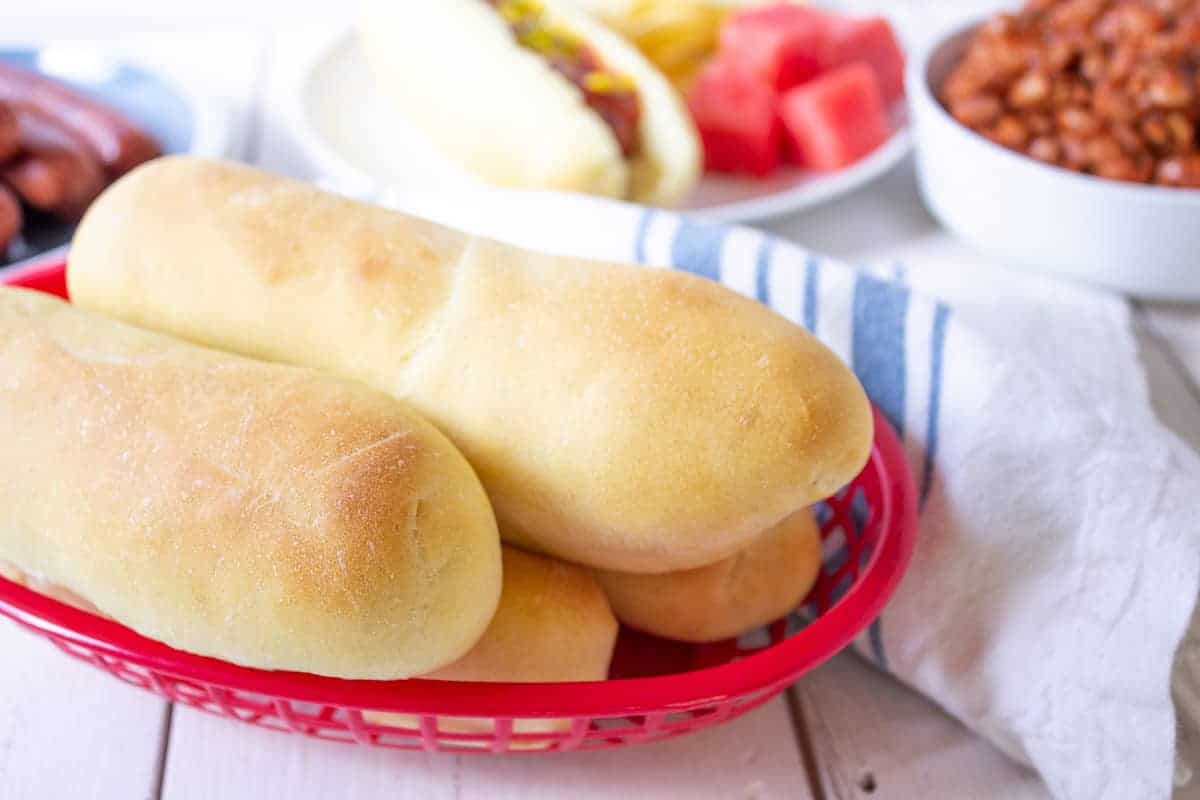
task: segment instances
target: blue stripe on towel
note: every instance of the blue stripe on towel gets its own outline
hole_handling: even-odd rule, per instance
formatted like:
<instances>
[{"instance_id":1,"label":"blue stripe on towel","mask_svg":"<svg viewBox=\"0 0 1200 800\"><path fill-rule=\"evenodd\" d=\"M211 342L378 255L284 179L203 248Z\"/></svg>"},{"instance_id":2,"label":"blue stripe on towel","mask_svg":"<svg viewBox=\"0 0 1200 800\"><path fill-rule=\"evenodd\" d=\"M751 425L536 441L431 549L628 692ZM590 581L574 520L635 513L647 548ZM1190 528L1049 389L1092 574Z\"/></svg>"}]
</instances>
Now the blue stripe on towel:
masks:
<instances>
[{"instance_id":1,"label":"blue stripe on towel","mask_svg":"<svg viewBox=\"0 0 1200 800\"><path fill-rule=\"evenodd\" d=\"M853 297L852 365L868 394L903 437L907 375L906 360L906 321L910 298L909 289L862 274L856 278ZM868 629L868 639L873 658L881 669L888 669L888 660L883 644L881 619L877 618Z\"/></svg>"},{"instance_id":2,"label":"blue stripe on towel","mask_svg":"<svg viewBox=\"0 0 1200 800\"><path fill-rule=\"evenodd\" d=\"M756 260L755 272L756 276L756 299L770 307L771 303L769 280L774 242L772 237L764 236L761 241Z\"/></svg>"},{"instance_id":3,"label":"blue stripe on towel","mask_svg":"<svg viewBox=\"0 0 1200 800\"><path fill-rule=\"evenodd\" d=\"M818 317L818 296L820 272L820 263L816 255L810 255L806 261L804 285L804 313L803 324L811 332L815 334Z\"/></svg>"},{"instance_id":4,"label":"blue stripe on towel","mask_svg":"<svg viewBox=\"0 0 1200 800\"><path fill-rule=\"evenodd\" d=\"M933 322L931 340L930 390L925 454L919 499L919 508L923 509L932 486L939 436L939 423L943 374L943 361L945 345L946 327L949 316L949 307L938 303Z\"/></svg>"},{"instance_id":5,"label":"blue stripe on towel","mask_svg":"<svg viewBox=\"0 0 1200 800\"><path fill-rule=\"evenodd\" d=\"M880 408L902 437L904 430L906 383L906 320L911 292L906 288L865 275L856 277L853 299L853 317L852 366L870 397Z\"/></svg>"},{"instance_id":6,"label":"blue stripe on towel","mask_svg":"<svg viewBox=\"0 0 1200 800\"><path fill-rule=\"evenodd\" d=\"M681 222L675 236L672 247L672 267L716 281L720 281L720 266L724 240L728 232L726 226L707 223L699 223L690 221L685 218Z\"/></svg>"},{"instance_id":7,"label":"blue stripe on towel","mask_svg":"<svg viewBox=\"0 0 1200 800\"><path fill-rule=\"evenodd\" d=\"M650 226L655 213L654 209L646 209L642 214L638 222L636 230L634 246L634 262L637 264L646 264L646 242Z\"/></svg>"}]
</instances>

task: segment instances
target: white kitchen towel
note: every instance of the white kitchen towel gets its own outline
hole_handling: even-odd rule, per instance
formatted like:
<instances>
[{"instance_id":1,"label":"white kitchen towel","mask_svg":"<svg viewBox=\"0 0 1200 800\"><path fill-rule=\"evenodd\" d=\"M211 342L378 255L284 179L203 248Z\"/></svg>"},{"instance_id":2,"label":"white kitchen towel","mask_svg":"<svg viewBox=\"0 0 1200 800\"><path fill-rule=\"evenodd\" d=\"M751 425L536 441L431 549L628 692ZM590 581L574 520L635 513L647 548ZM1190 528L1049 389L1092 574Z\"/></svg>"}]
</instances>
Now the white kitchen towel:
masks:
<instances>
[{"instance_id":1,"label":"white kitchen towel","mask_svg":"<svg viewBox=\"0 0 1200 800\"><path fill-rule=\"evenodd\" d=\"M377 199L467 230L552 252L681 269L724 283L813 331L848 362L904 439L922 505L919 540L910 570L879 621L857 643L865 657L925 694L1004 751L1038 770L1056 797L1083 800L1170 797L1176 724L1170 694L1171 665L1200 588L1200 532L1193 506L1200 494L1200 458L1159 424L1151 409L1125 303L1116 298L1034 279L1023 285L1041 303L953 305L933 300L905 283L911 271L896 263L877 270L851 268L754 230L693 222L674 214L590 198L484 191L477 195L385 197Z\"/></svg>"}]
</instances>

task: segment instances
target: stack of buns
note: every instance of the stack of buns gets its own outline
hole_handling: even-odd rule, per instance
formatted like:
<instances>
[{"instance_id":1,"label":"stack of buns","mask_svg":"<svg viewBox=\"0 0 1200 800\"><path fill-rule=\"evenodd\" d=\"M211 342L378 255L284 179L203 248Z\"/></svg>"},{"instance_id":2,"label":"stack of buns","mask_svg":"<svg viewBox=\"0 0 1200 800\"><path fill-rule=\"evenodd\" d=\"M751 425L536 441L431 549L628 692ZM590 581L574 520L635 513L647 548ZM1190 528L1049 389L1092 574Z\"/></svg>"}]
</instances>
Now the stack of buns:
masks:
<instances>
[{"instance_id":1,"label":"stack of buns","mask_svg":"<svg viewBox=\"0 0 1200 800\"><path fill-rule=\"evenodd\" d=\"M866 461L873 433L869 403L851 371L802 328L716 284L681 273L541 255L461 233L238 165L176 157L153 161L119 180L89 209L72 246L67 280L75 306L20 290L0 290L0 425L6 441L0 495L10 512L0 532L0 562L10 575L65 591L139 631L180 648L255 667L297 670L340 677L516 681L600 680L606 676L619 621L651 633L697 643L727 638L788 613L813 586L820 564L820 541L809 507L851 480Z\"/></svg>"}]
</instances>

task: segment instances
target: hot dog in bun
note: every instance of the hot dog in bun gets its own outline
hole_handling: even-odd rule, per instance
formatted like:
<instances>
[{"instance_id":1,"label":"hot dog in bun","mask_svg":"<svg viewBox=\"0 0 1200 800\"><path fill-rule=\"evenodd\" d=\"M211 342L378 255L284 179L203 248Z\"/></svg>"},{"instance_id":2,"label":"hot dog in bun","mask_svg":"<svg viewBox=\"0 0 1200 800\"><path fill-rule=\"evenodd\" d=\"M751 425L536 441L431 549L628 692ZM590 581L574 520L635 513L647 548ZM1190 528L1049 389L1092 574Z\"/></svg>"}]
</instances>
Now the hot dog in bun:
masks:
<instances>
[{"instance_id":1,"label":"hot dog in bun","mask_svg":"<svg viewBox=\"0 0 1200 800\"><path fill-rule=\"evenodd\" d=\"M362 48L382 94L398 106L404 117L452 160L489 183L514 187L578 191L660 205L677 204L694 186L702 164L695 127L669 82L630 44L586 15L551 0L439 0L433 3L402 0L370 0L360 26Z\"/></svg>"}]
</instances>

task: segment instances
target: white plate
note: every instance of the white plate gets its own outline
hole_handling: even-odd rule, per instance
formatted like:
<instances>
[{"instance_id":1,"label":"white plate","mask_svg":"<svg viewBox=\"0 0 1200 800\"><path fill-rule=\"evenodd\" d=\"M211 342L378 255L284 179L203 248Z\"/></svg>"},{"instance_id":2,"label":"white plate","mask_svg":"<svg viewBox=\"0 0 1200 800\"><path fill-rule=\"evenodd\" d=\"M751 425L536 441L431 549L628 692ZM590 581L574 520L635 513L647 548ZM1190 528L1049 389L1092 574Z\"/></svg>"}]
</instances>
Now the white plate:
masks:
<instances>
[{"instance_id":1,"label":"white plate","mask_svg":"<svg viewBox=\"0 0 1200 800\"><path fill-rule=\"evenodd\" d=\"M479 183L443 158L390 104L377 95L353 34L342 34L315 55L299 83L294 114L301 145L332 186L352 194L374 197L393 197L434 188L444 192L448 187L469 190ZM896 132L884 145L856 164L835 173L819 174L801 170L786 170L764 180L707 174L681 211L713 221L742 221L765 218L819 205L882 176L908 153L911 145L906 112L900 103L895 114Z\"/></svg>"}]
</instances>

